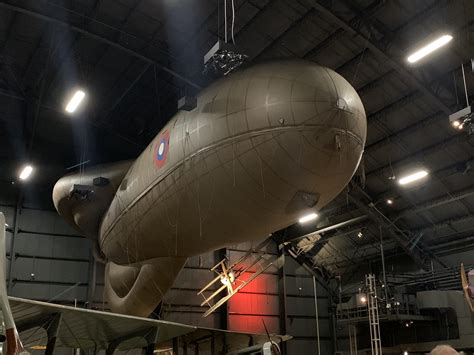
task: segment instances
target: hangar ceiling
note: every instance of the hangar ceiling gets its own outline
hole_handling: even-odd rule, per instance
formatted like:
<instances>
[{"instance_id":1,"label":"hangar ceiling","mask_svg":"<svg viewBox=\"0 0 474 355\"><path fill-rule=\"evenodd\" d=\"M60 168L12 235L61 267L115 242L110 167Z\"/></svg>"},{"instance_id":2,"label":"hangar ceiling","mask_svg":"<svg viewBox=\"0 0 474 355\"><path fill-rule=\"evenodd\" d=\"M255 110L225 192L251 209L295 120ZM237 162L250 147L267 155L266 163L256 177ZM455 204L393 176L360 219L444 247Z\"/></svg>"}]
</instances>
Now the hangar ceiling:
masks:
<instances>
[{"instance_id":1,"label":"hangar ceiling","mask_svg":"<svg viewBox=\"0 0 474 355\"><path fill-rule=\"evenodd\" d=\"M472 249L474 236L474 138L449 126L447 115L465 106L461 73L461 62L468 68L474 55L474 5L473 1L297 0L235 0L236 17L235 38L238 47L253 62L277 58L304 58L336 70L356 88L366 108L368 120L368 138L364 155L365 187L361 189L354 185L323 210L317 229L341 224L335 228L301 238L290 245L310 262L335 275L355 269L362 263L380 257L379 245L382 234L387 257L409 256L420 265L439 261L443 255ZM90 165L136 157L175 112L178 97L196 93L212 81L202 74L202 58L223 32L222 3L209 0L124 0L52 1L1 1L0 9L0 195L7 204L16 205L21 191L16 178L21 162L33 161L38 170L34 180L23 187L24 205L52 208L50 197L53 183L71 167L85 161ZM449 46L415 65L407 65L406 55L426 40L446 32L455 38ZM69 117L63 110L66 97L77 85L88 88L87 108L77 117ZM431 171L425 183L408 188L399 187L392 178L420 165ZM467 70L468 91L474 94L474 74ZM393 199L393 205L386 205L387 199Z\"/></svg>"}]
</instances>

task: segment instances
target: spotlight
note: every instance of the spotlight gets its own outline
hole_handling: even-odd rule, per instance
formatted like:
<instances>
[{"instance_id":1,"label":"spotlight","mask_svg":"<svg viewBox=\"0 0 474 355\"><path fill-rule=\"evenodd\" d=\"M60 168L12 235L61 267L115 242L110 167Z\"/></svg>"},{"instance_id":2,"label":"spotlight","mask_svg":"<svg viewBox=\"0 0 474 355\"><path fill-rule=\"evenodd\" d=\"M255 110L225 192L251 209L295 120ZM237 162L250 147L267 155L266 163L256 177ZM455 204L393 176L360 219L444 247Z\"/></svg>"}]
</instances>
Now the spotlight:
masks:
<instances>
[{"instance_id":1,"label":"spotlight","mask_svg":"<svg viewBox=\"0 0 474 355\"><path fill-rule=\"evenodd\" d=\"M393 204L393 200L391 199L387 199L386 201L387 205L392 205Z\"/></svg>"},{"instance_id":2,"label":"spotlight","mask_svg":"<svg viewBox=\"0 0 474 355\"><path fill-rule=\"evenodd\" d=\"M431 53L445 45L450 42L453 38L451 35L443 35L430 43L427 45L421 48L412 54L407 58L408 62L412 63L416 62Z\"/></svg>"},{"instance_id":3,"label":"spotlight","mask_svg":"<svg viewBox=\"0 0 474 355\"><path fill-rule=\"evenodd\" d=\"M403 355L408 355L409 354L408 351L404 351Z\"/></svg>"},{"instance_id":4,"label":"spotlight","mask_svg":"<svg viewBox=\"0 0 474 355\"><path fill-rule=\"evenodd\" d=\"M29 165L26 165L22 170L19 176L20 180L26 181L31 175L33 171L33 167Z\"/></svg>"},{"instance_id":5,"label":"spotlight","mask_svg":"<svg viewBox=\"0 0 474 355\"><path fill-rule=\"evenodd\" d=\"M400 185L405 185L410 183L421 179L427 176L428 174L429 173L425 170L421 170L414 173L403 177L398 180L400 181L398 181Z\"/></svg>"},{"instance_id":6,"label":"spotlight","mask_svg":"<svg viewBox=\"0 0 474 355\"><path fill-rule=\"evenodd\" d=\"M311 213L307 215L302 217L299 219L299 223L302 224L306 223L317 218L319 216L315 213Z\"/></svg>"},{"instance_id":7,"label":"spotlight","mask_svg":"<svg viewBox=\"0 0 474 355\"><path fill-rule=\"evenodd\" d=\"M85 97L85 92L81 90L77 90L66 106L65 110L69 113L74 113L81 103Z\"/></svg>"},{"instance_id":8,"label":"spotlight","mask_svg":"<svg viewBox=\"0 0 474 355\"><path fill-rule=\"evenodd\" d=\"M474 117L471 106L468 106L450 115L449 116L449 121L453 128L460 130L462 130L465 128L470 128L470 134L472 133L474 125Z\"/></svg>"}]
</instances>

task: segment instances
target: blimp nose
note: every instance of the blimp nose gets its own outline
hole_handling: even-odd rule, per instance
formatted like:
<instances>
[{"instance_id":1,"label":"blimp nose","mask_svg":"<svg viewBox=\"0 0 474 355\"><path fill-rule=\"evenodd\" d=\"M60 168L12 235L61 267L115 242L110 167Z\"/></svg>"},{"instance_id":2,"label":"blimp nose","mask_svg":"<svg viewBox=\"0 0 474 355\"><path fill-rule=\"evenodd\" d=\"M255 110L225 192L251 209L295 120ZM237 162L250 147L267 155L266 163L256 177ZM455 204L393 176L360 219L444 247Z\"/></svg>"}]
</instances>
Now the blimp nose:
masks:
<instances>
[{"instance_id":1,"label":"blimp nose","mask_svg":"<svg viewBox=\"0 0 474 355\"><path fill-rule=\"evenodd\" d=\"M291 90L291 106L294 120L296 124L305 125L313 125L325 128L340 129L353 134L358 137L360 141L365 142L366 134L366 120L364 107L357 93L347 80L331 69L314 65L303 66L302 71L294 79Z\"/></svg>"},{"instance_id":2,"label":"blimp nose","mask_svg":"<svg viewBox=\"0 0 474 355\"><path fill-rule=\"evenodd\" d=\"M318 198L318 208L332 199L348 182L358 166L366 139L366 120L364 107L357 93L347 80L332 70L307 62L286 63L280 62L269 65L265 70L272 73L271 79L264 82L264 70L257 67L252 75L259 81L266 84L266 115L262 117L273 127L277 126L274 132L279 132L276 140L278 144L277 152L269 164L283 180L291 183L299 191L314 193ZM259 97L255 94L254 101Z\"/></svg>"},{"instance_id":3,"label":"blimp nose","mask_svg":"<svg viewBox=\"0 0 474 355\"><path fill-rule=\"evenodd\" d=\"M247 108L246 120L250 130L262 129L266 126L274 127L305 126L340 129L351 132L359 138L361 142L365 142L366 134L366 121L364 107L356 91L347 80L333 70L309 62L299 61L280 61L256 66L236 75L236 79L245 79L250 78L247 85L242 87ZM241 87L235 84L231 89L231 95ZM245 83L245 80L235 81Z\"/></svg>"}]
</instances>

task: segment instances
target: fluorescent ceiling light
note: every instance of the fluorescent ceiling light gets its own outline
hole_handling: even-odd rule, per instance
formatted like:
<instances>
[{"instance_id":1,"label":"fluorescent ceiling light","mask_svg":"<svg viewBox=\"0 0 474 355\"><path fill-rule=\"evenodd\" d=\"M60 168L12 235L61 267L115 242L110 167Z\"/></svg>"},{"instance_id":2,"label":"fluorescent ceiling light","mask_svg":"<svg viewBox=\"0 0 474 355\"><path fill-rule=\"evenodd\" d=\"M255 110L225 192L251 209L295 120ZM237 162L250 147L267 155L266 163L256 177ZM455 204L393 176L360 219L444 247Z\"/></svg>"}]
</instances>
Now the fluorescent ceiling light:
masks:
<instances>
[{"instance_id":1,"label":"fluorescent ceiling light","mask_svg":"<svg viewBox=\"0 0 474 355\"><path fill-rule=\"evenodd\" d=\"M75 93L71 99L68 103L65 109L67 112L71 113L75 112L78 107L83 100L85 96L85 94L83 91L79 90L75 92Z\"/></svg>"},{"instance_id":2,"label":"fluorescent ceiling light","mask_svg":"<svg viewBox=\"0 0 474 355\"><path fill-rule=\"evenodd\" d=\"M315 213L311 213L307 215L302 217L299 219L299 223L303 224L304 223L308 222L317 218L319 216Z\"/></svg>"},{"instance_id":3,"label":"fluorescent ceiling light","mask_svg":"<svg viewBox=\"0 0 474 355\"><path fill-rule=\"evenodd\" d=\"M27 180L30 176L33 171L33 167L29 165L28 165L24 167L19 176L20 179L23 180Z\"/></svg>"},{"instance_id":4,"label":"fluorescent ceiling light","mask_svg":"<svg viewBox=\"0 0 474 355\"><path fill-rule=\"evenodd\" d=\"M433 41L427 45L418 50L407 58L408 62L413 63L421 59L436 50L450 42L453 38L451 35L444 35Z\"/></svg>"},{"instance_id":5,"label":"fluorescent ceiling light","mask_svg":"<svg viewBox=\"0 0 474 355\"><path fill-rule=\"evenodd\" d=\"M414 173L404 177L400 178L398 182L399 182L400 185L405 185L423 178L427 176L428 174L429 173L425 170L421 170Z\"/></svg>"}]
</instances>

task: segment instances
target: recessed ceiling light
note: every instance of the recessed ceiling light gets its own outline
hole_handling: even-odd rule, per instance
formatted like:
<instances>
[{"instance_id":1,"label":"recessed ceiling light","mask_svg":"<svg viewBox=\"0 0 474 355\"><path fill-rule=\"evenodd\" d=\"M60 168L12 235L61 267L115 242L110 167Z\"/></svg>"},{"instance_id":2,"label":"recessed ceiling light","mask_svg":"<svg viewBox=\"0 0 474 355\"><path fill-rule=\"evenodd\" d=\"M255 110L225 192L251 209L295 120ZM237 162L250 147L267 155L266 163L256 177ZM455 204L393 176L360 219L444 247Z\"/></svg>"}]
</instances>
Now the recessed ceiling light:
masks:
<instances>
[{"instance_id":1,"label":"recessed ceiling light","mask_svg":"<svg viewBox=\"0 0 474 355\"><path fill-rule=\"evenodd\" d=\"M19 176L20 179L23 180L27 180L31 175L33 171L33 167L29 165L26 165L22 170Z\"/></svg>"},{"instance_id":2,"label":"recessed ceiling light","mask_svg":"<svg viewBox=\"0 0 474 355\"><path fill-rule=\"evenodd\" d=\"M425 46L416 51L407 58L408 62L412 63L416 62L429 54L450 42L453 38L451 35L443 35Z\"/></svg>"},{"instance_id":3,"label":"recessed ceiling light","mask_svg":"<svg viewBox=\"0 0 474 355\"><path fill-rule=\"evenodd\" d=\"M405 185L410 183L421 179L427 176L428 174L429 173L425 170L421 170L403 177L399 179L398 183L401 185Z\"/></svg>"},{"instance_id":4,"label":"recessed ceiling light","mask_svg":"<svg viewBox=\"0 0 474 355\"><path fill-rule=\"evenodd\" d=\"M315 213L311 213L307 215L302 217L299 219L299 223L303 224L308 222L317 218L319 216Z\"/></svg>"},{"instance_id":5,"label":"recessed ceiling light","mask_svg":"<svg viewBox=\"0 0 474 355\"><path fill-rule=\"evenodd\" d=\"M78 107L85 97L85 92L81 90L77 90L66 106L65 110L70 113L74 113L77 109Z\"/></svg>"},{"instance_id":6,"label":"recessed ceiling light","mask_svg":"<svg viewBox=\"0 0 474 355\"><path fill-rule=\"evenodd\" d=\"M386 200L386 202L388 205L392 205L393 204L393 200L389 198L389 199Z\"/></svg>"}]
</instances>

